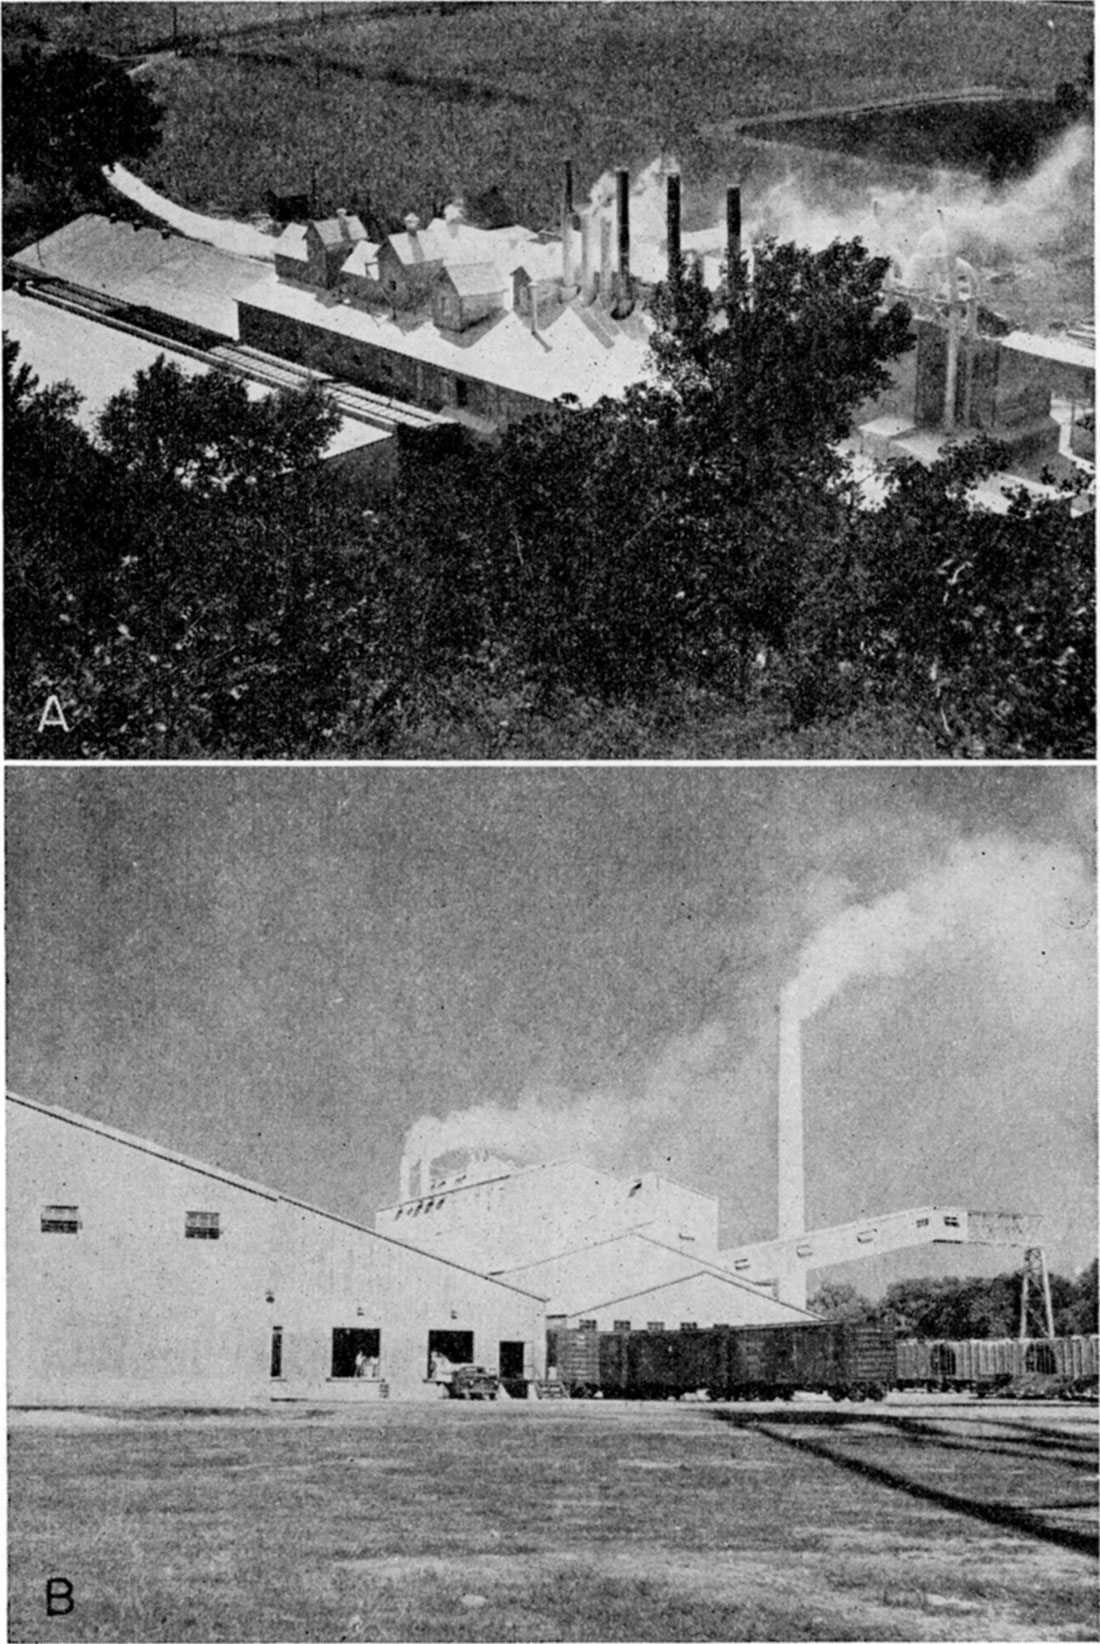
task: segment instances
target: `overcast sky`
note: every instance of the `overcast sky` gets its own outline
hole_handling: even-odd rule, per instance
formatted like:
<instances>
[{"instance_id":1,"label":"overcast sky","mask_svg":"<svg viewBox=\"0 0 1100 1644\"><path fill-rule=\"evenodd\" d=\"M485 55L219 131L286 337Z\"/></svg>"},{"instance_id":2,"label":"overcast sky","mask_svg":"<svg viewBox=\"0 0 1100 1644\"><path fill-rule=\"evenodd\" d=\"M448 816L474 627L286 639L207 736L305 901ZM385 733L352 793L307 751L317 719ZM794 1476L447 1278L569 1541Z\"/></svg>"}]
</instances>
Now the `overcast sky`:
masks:
<instances>
[{"instance_id":1,"label":"overcast sky","mask_svg":"<svg viewBox=\"0 0 1100 1644\"><path fill-rule=\"evenodd\" d=\"M719 1198L723 1244L775 1235L775 1028L779 989L798 978L803 1007L808 1223L813 1227L933 1202L1044 1213L1048 1260L1068 1273L1096 1253L1096 1004L1093 773L1073 769L617 768L8 769L8 1069L10 1086L365 1221L395 1197L405 1134L430 1118L438 1145L460 1138L529 1160L578 1154L625 1173L652 1167ZM995 1271L1014 1265L1011 1253L918 1253L884 1271Z\"/></svg>"}]
</instances>

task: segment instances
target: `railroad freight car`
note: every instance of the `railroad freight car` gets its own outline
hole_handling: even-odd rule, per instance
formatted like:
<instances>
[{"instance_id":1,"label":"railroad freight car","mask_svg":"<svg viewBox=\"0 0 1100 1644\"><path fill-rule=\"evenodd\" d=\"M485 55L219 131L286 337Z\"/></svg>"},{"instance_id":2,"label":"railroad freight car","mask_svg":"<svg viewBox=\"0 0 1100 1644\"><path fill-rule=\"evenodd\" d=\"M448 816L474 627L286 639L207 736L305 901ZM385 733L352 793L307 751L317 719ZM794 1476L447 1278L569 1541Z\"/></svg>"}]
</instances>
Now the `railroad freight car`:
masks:
<instances>
[{"instance_id":1,"label":"railroad freight car","mask_svg":"<svg viewBox=\"0 0 1100 1644\"><path fill-rule=\"evenodd\" d=\"M997 1338L962 1340L902 1340L897 1343L897 1382L901 1388L934 1391L966 1391L982 1396L1000 1392L1049 1396L1087 1394L1096 1388L1100 1369L1100 1339L1096 1336L1073 1336L1048 1339Z\"/></svg>"},{"instance_id":2,"label":"railroad freight car","mask_svg":"<svg viewBox=\"0 0 1100 1644\"><path fill-rule=\"evenodd\" d=\"M548 1361L557 1366L558 1376L574 1395L650 1399L678 1398L697 1393L715 1401L786 1398L798 1390L825 1392L836 1398L879 1399L895 1382L896 1363L893 1333L868 1327L823 1323L791 1326L718 1326L700 1330L596 1332L560 1329L549 1332Z\"/></svg>"}]
</instances>

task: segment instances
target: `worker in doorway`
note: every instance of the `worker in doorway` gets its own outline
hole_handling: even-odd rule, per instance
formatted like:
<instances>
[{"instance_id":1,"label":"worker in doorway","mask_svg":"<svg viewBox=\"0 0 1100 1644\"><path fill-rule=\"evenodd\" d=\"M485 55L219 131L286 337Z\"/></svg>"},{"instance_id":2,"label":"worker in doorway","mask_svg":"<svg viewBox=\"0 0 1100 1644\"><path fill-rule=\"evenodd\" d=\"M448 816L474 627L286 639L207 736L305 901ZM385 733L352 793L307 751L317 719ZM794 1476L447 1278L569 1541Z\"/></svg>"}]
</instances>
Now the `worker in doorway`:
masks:
<instances>
[{"instance_id":1,"label":"worker in doorway","mask_svg":"<svg viewBox=\"0 0 1100 1644\"><path fill-rule=\"evenodd\" d=\"M446 1355L441 1352L434 1352L431 1357L429 1379L444 1385L450 1385L453 1379L453 1364Z\"/></svg>"}]
</instances>

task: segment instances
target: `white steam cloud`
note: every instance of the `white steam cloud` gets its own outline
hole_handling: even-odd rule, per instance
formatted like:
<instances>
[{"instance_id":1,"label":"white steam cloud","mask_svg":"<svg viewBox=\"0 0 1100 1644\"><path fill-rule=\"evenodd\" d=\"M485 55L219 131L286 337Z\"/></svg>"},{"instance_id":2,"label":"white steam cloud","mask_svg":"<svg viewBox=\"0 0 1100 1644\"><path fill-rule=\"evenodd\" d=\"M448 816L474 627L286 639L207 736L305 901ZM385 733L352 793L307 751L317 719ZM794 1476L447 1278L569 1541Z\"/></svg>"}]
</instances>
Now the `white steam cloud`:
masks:
<instances>
[{"instance_id":1,"label":"white steam cloud","mask_svg":"<svg viewBox=\"0 0 1100 1644\"><path fill-rule=\"evenodd\" d=\"M783 996L800 1020L814 1016L856 979L897 978L923 964L957 976L978 1014L997 1025L1037 1024L1042 1032L1064 1034L1093 1008L1093 885L1081 854L1061 845L1029 843L1003 834L958 842L902 887L867 901L835 906L836 897L821 898L819 876L806 883L798 897L803 921L808 913L822 921L799 952ZM491 1102L417 1120L407 1134L402 1168L404 1181L414 1165L456 1151L487 1152L528 1164L579 1156L594 1166L622 1171L658 1167L671 1158L682 1174L727 1152L735 1128L758 1129L756 1106L774 1101L774 1076L767 1047L755 1044L756 1024L773 1023L774 977L762 972L758 996L746 1006L754 1021L716 1021L674 1037L635 1076L582 1091L532 1083L512 1106ZM782 923L772 908L767 919L772 930Z\"/></svg>"}]
</instances>

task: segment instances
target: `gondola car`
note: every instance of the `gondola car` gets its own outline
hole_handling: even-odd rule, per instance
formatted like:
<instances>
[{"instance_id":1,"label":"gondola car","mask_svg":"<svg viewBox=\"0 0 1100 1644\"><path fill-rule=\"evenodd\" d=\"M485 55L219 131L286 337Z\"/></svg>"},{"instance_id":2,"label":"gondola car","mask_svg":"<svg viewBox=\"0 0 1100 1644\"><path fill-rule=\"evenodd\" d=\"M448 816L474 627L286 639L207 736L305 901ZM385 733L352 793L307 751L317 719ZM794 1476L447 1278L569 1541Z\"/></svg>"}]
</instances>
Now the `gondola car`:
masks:
<instances>
[{"instance_id":1,"label":"gondola car","mask_svg":"<svg viewBox=\"0 0 1100 1644\"><path fill-rule=\"evenodd\" d=\"M962 1340L900 1340L897 1345L897 1383L902 1389L970 1392L982 1397L998 1393L1030 1394L1034 1396L1087 1395L1096 1387L1100 1365L1100 1339L1096 1336L1073 1336L1048 1339L997 1338Z\"/></svg>"}]
</instances>

